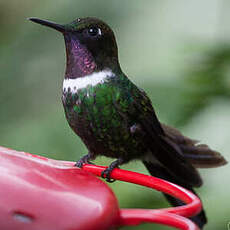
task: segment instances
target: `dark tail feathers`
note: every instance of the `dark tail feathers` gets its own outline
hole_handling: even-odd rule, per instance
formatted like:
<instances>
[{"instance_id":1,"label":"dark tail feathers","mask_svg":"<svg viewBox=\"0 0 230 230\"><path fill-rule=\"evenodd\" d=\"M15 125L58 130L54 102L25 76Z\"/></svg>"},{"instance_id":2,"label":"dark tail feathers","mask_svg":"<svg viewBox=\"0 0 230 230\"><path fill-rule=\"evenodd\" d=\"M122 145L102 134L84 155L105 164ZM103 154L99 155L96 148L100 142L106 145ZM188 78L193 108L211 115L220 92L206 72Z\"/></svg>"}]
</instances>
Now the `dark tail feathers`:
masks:
<instances>
[{"instance_id":1,"label":"dark tail feathers","mask_svg":"<svg viewBox=\"0 0 230 230\"><path fill-rule=\"evenodd\" d=\"M206 216L205 211L202 209L200 213L197 215L193 217L190 217L190 221L191 220L198 225L201 230L206 223L207 223L207 219ZM181 206L185 204L181 201L170 196L166 194L164 194L164 195L168 201L169 201L172 206ZM199 197L192 188L191 191Z\"/></svg>"},{"instance_id":2,"label":"dark tail feathers","mask_svg":"<svg viewBox=\"0 0 230 230\"><path fill-rule=\"evenodd\" d=\"M196 194L194 190L190 187L185 184L181 184L181 182L177 182L179 181L165 168L158 163L156 161L155 163L143 161L144 164L152 176L156 176L157 177L171 182L179 185L191 191L195 194ZM207 219L204 211L202 208L202 210L199 214L195 216L190 218L192 221L198 225L201 230L203 227L207 222ZM174 206L180 206L185 204L181 201L177 199L166 194L164 194L164 195L169 202Z\"/></svg>"}]
</instances>

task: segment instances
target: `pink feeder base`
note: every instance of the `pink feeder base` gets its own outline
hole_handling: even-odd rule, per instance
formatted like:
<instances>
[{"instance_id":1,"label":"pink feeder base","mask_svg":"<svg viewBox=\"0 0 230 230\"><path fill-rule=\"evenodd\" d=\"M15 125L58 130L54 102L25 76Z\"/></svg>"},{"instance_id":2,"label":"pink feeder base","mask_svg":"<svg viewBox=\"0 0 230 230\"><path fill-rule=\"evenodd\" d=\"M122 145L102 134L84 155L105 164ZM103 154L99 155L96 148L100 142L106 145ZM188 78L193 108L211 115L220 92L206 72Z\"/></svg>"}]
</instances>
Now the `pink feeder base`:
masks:
<instances>
[{"instance_id":1,"label":"pink feeder base","mask_svg":"<svg viewBox=\"0 0 230 230\"><path fill-rule=\"evenodd\" d=\"M83 170L75 167L73 162L58 161L39 156L0 147L0 229L9 230L102 230L115 229L119 226L130 225L136 225L145 222L159 223L176 227L180 229L198 229L195 224L185 217L193 215L197 213L201 210L201 205L200 201L196 196L184 189L178 186L157 178L141 174L119 169L115 169L112 173L112 178L142 185L165 192L184 201L187 205L175 208L171 208L158 210L128 209L121 210L119 209L117 200L110 188L102 181L93 175L99 176L105 167L90 165L84 165Z\"/></svg>"}]
</instances>

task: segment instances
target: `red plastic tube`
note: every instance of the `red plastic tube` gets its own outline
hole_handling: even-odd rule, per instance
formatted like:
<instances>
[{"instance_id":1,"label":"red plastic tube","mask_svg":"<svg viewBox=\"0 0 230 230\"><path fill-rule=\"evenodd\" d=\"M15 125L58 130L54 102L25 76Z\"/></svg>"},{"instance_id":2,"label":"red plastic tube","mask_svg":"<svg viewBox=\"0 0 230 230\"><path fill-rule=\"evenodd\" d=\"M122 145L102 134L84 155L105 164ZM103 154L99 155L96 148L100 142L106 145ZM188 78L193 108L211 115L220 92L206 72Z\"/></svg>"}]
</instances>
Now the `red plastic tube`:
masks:
<instances>
[{"instance_id":1,"label":"red plastic tube","mask_svg":"<svg viewBox=\"0 0 230 230\"><path fill-rule=\"evenodd\" d=\"M168 194L183 201L187 205L176 207L161 209L149 210L151 209L120 209L120 226L129 225L137 225L143 222L156 223L174 227L185 230L198 230L199 228L191 221L185 217L190 217L198 214L201 210L202 206L199 198L189 191L179 186L158 178L138 173L120 169L114 169L111 174L111 178L118 180L132 183L148 187ZM105 167L87 164L83 166L83 170L91 173L97 176L100 176L102 171L107 167Z\"/></svg>"}]
</instances>

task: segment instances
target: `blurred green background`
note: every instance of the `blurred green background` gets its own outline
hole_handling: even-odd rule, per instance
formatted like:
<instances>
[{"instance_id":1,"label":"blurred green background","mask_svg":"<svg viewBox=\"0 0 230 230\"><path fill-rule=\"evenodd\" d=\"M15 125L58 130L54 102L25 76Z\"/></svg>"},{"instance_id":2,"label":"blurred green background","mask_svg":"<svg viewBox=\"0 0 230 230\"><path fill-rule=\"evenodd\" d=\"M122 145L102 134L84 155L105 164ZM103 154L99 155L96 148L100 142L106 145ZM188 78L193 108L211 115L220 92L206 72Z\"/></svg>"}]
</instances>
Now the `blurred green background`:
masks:
<instances>
[{"instance_id":1,"label":"blurred green background","mask_svg":"<svg viewBox=\"0 0 230 230\"><path fill-rule=\"evenodd\" d=\"M118 41L120 62L123 70L136 84L146 90L152 100L158 115L161 121L179 128L184 134L208 144L214 149L219 150L228 160L230 155L229 147L230 133L230 39L230 2L226 0L183 1L135 0L96 0L53 0L14 0L6 1L0 0L0 102L1 106L0 121L1 128L0 137L0 145L37 154L41 154L52 158L76 161L88 151L80 140L70 129L65 119L61 101L62 80L65 68L65 51L62 35L54 31L27 21L27 17L34 16L62 23L70 22L77 17L94 16L103 19L114 29ZM205 182L203 187L198 191L202 198L209 221L206 230L227 229L227 224L230 220L229 181L230 171L228 166L215 169L204 169L200 170ZM121 207L132 208L158 208L168 206L161 194L141 187L119 182L115 182L112 187L118 198ZM121 168L147 173L140 162L133 162ZM122 228L123 229L168 229L170 228L147 224L136 227ZM100 158L95 162L106 165L110 163L112 159Z\"/></svg>"}]
</instances>

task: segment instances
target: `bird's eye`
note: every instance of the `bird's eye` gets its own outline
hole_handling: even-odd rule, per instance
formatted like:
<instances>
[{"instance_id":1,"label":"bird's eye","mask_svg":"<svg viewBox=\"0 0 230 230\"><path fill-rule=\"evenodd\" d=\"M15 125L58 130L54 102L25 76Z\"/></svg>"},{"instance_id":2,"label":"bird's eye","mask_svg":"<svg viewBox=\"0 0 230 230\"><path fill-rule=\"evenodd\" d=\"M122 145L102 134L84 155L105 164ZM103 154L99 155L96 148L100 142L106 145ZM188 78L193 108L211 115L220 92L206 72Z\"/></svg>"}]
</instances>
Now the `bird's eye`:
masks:
<instances>
[{"instance_id":1,"label":"bird's eye","mask_svg":"<svg viewBox=\"0 0 230 230\"><path fill-rule=\"evenodd\" d=\"M101 29L96 27L90 27L88 30L88 34L93 37L99 35L101 35Z\"/></svg>"}]
</instances>

